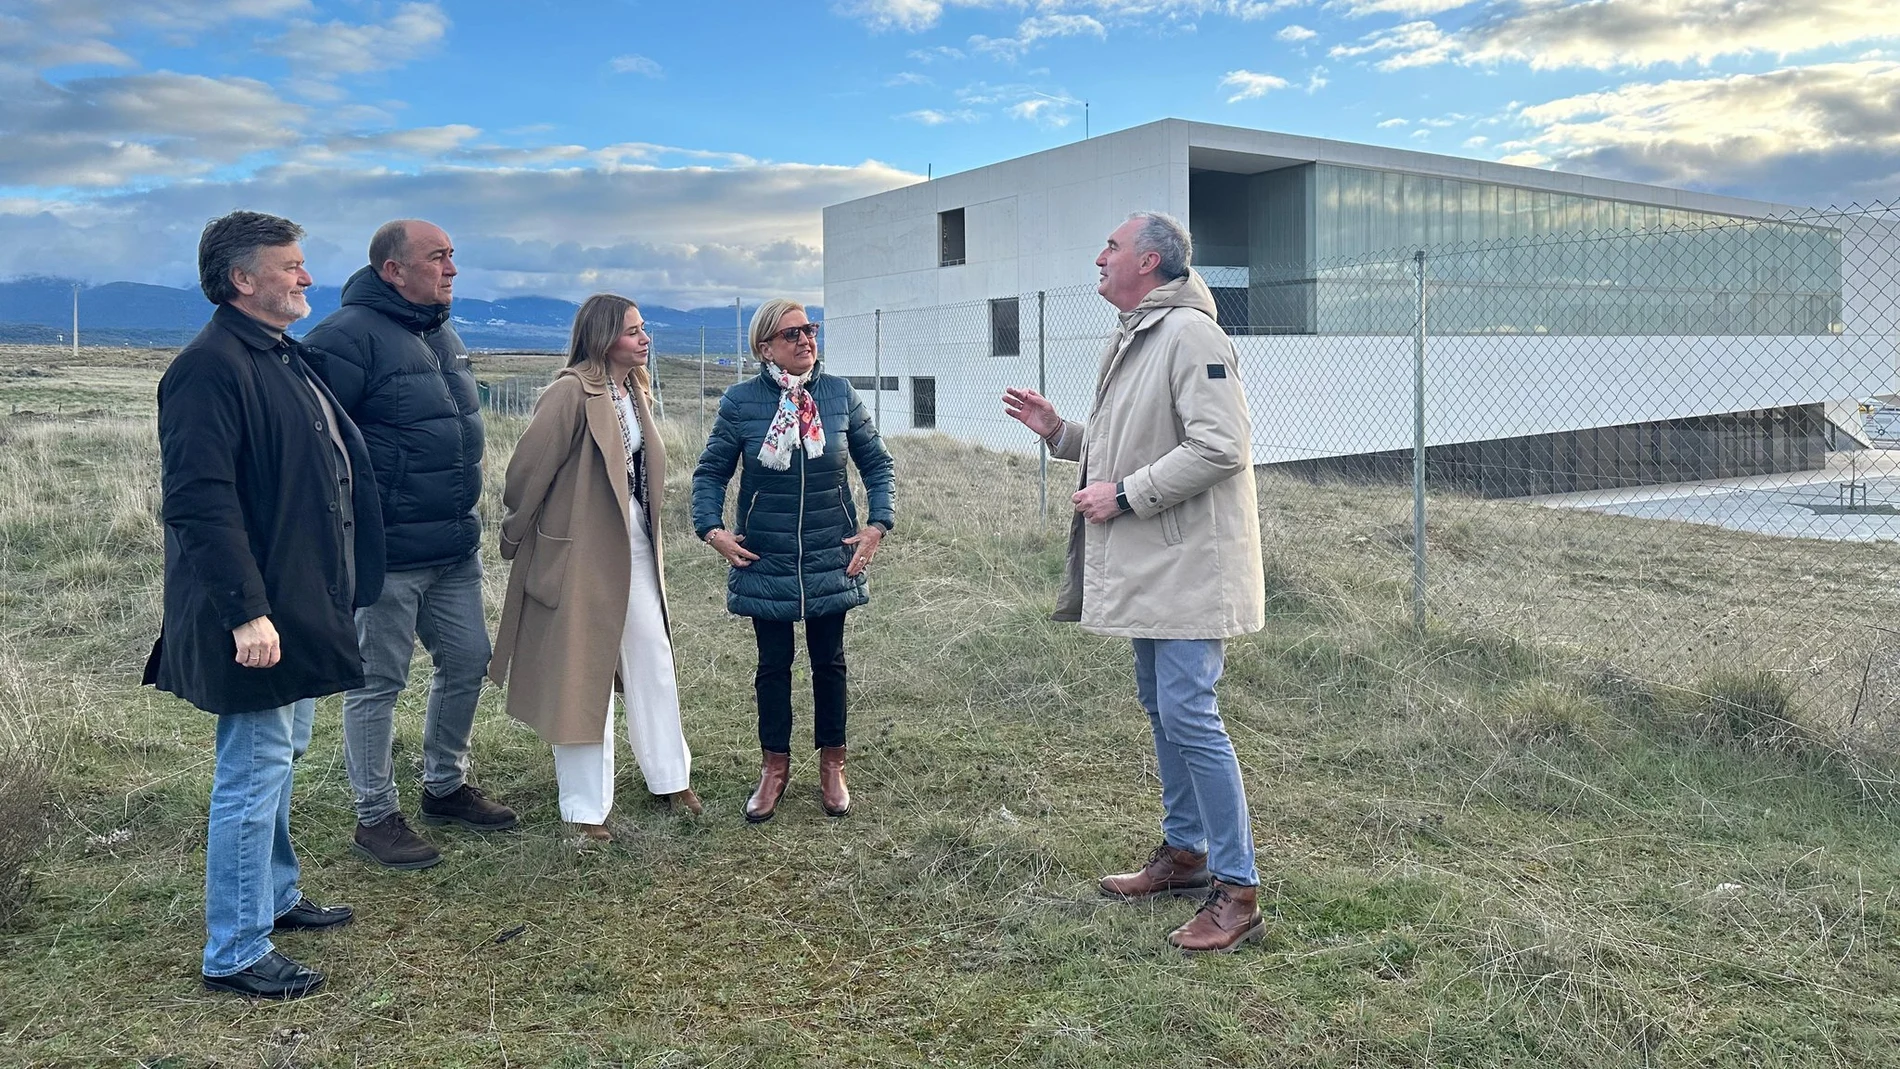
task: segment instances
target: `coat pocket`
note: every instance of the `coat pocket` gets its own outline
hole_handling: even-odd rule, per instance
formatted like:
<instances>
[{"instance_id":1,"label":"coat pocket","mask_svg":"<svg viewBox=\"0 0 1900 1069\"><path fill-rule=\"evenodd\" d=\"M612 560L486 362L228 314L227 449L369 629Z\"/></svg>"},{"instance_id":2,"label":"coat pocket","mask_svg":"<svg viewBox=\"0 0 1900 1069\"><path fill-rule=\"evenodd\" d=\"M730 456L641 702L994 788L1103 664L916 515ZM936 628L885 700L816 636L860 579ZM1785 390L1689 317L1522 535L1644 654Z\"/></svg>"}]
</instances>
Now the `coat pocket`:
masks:
<instances>
[{"instance_id":1,"label":"coat pocket","mask_svg":"<svg viewBox=\"0 0 1900 1069\"><path fill-rule=\"evenodd\" d=\"M526 596L550 608L559 608L573 542L572 538L558 538L544 534L537 528L533 555L526 572L523 589Z\"/></svg>"},{"instance_id":2,"label":"coat pocket","mask_svg":"<svg viewBox=\"0 0 1900 1069\"><path fill-rule=\"evenodd\" d=\"M1165 544L1172 546L1181 544L1183 540L1179 512L1181 506L1177 505L1164 510L1158 515Z\"/></svg>"}]
</instances>

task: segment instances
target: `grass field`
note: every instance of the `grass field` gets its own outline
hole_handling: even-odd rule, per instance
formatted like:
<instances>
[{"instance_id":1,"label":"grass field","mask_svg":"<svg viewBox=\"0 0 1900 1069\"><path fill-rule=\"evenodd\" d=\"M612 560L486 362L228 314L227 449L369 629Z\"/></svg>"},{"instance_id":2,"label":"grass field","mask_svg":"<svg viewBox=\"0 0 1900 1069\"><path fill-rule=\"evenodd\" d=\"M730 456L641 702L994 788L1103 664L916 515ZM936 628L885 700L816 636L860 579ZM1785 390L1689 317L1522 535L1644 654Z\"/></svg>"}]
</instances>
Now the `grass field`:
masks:
<instances>
[{"instance_id":1,"label":"grass field","mask_svg":"<svg viewBox=\"0 0 1900 1069\"><path fill-rule=\"evenodd\" d=\"M447 860L424 873L375 872L353 857L336 699L320 702L316 741L299 772L293 824L311 897L355 905L355 925L281 939L283 949L331 973L325 993L281 1006L210 996L197 987L211 718L134 684L158 621L159 535L151 395L163 354L93 353L79 365L47 352L0 350L0 755L38 754L47 774L51 841L33 864L34 896L0 937L0 1064L30 1066L1445 1066L1893 1066L1900 1053L1900 912L1887 667L1855 615L1892 585L1891 547L1794 543L1720 531L1450 497L1433 501L1434 620L1423 637L1410 634L1402 492L1262 477L1270 626L1231 646L1222 702L1251 787L1270 936L1241 955L1184 960L1162 941L1192 903L1106 903L1093 879L1138 861L1157 838L1158 788L1125 646L1047 622L1067 525L1034 518L1035 465L938 440L898 439L900 524L875 567L872 603L851 619L853 814L835 822L817 808L814 761L801 753L778 819L754 828L739 813L756 772L749 627L723 612L723 567L688 535L689 421L669 426L668 572L685 717L707 815L694 821L647 804L632 760L622 759L616 844L580 854L560 834L548 751L485 693L474 747L480 781L525 814L520 830L491 837L432 831ZM421 703L418 687L401 704L398 767L412 814ZM491 421L491 491L522 421ZM488 548L491 612L507 574Z\"/></svg>"}]
</instances>

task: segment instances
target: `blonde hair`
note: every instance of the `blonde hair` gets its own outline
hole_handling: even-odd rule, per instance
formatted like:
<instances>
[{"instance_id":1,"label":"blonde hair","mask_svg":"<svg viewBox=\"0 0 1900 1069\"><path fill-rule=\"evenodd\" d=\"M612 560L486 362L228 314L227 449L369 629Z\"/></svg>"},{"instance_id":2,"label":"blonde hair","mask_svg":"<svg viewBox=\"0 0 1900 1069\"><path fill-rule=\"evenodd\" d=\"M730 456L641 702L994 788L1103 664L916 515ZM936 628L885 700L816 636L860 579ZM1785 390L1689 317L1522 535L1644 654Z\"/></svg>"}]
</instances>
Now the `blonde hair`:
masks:
<instances>
[{"instance_id":1,"label":"blonde hair","mask_svg":"<svg viewBox=\"0 0 1900 1069\"><path fill-rule=\"evenodd\" d=\"M775 332L784 316L793 311L806 312L805 306L789 299L775 298L764 302L756 311L749 328L750 343L755 359L764 360L764 347Z\"/></svg>"},{"instance_id":2,"label":"blonde hair","mask_svg":"<svg viewBox=\"0 0 1900 1069\"><path fill-rule=\"evenodd\" d=\"M600 293L589 297L577 311L571 331L568 368L579 367L589 374L605 379L608 373L607 353L623 332L627 310L638 308L634 301L616 294ZM634 381L642 392L651 395L651 378L647 366L634 368Z\"/></svg>"}]
</instances>

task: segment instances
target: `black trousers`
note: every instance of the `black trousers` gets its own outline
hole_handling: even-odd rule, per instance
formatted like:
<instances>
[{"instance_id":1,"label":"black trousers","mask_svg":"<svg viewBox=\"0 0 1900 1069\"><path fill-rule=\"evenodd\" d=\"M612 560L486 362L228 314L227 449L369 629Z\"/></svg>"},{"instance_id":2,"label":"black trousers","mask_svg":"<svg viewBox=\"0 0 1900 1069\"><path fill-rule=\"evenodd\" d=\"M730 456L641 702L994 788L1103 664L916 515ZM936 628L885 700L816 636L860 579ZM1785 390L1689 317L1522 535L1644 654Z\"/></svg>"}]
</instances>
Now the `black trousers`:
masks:
<instances>
[{"instance_id":1,"label":"black trousers","mask_svg":"<svg viewBox=\"0 0 1900 1069\"><path fill-rule=\"evenodd\" d=\"M759 657L755 680L760 746L766 751L790 753L792 724L792 668L795 657L794 622L753 619ZM842 746L846 744L846 704L847 674L844 647L845 612L806 619L805 638L811 667L814 705L813 732L815 748Z\"/></svg>"}]
</instances>

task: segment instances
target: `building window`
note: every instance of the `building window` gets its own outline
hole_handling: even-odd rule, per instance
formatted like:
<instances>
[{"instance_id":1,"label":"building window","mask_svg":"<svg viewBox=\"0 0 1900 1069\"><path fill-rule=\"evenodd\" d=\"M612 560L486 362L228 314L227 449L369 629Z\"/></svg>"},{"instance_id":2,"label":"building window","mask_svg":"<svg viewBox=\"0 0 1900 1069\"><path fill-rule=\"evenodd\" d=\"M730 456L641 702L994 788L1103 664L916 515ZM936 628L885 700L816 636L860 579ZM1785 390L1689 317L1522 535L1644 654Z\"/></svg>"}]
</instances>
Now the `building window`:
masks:
<instances>
[{"instance_id":1,"label":"building window","mask_svg":"<svg viewBox=\"0 0 1900 1069\"><path fill-rule=\"evenodd\" d=\"M934 429L936 425L935 392L935 377L912 377L911 382L913 429Z\"/></svg>"},{"instance_id":2,"label":"building window","mask_svg":"<svg viewBox=\"0 0 1900 1069\"><path fill-rule=\"evenodd\" d=\"M964 209L959 208L939 213L940 257L940 267L965 264L966 253Z\"/></svg>"},{"instance_id":3,"label":"building window","mask_svg":"<svg viewBox=\"0 0 1900 1069\"><path fill-rule=\"evenodd\" d=\"M898 376L883 376L881 388L878 379L873 376L845 376L848 382L854 390L863 391L879 391L894 392L899 389Z\"/></svg>"},{"instance_id":4,"label":"building window","mask_svg":"<svg viewBox=\"0 0 1900 1069\"><path fill-rule=\"evenodd\" d=\"M1020 309L1018 297L991 299L989 303L990 313L991 353L995 356L1020 356Z\"/></svg>"}]
</instances>

